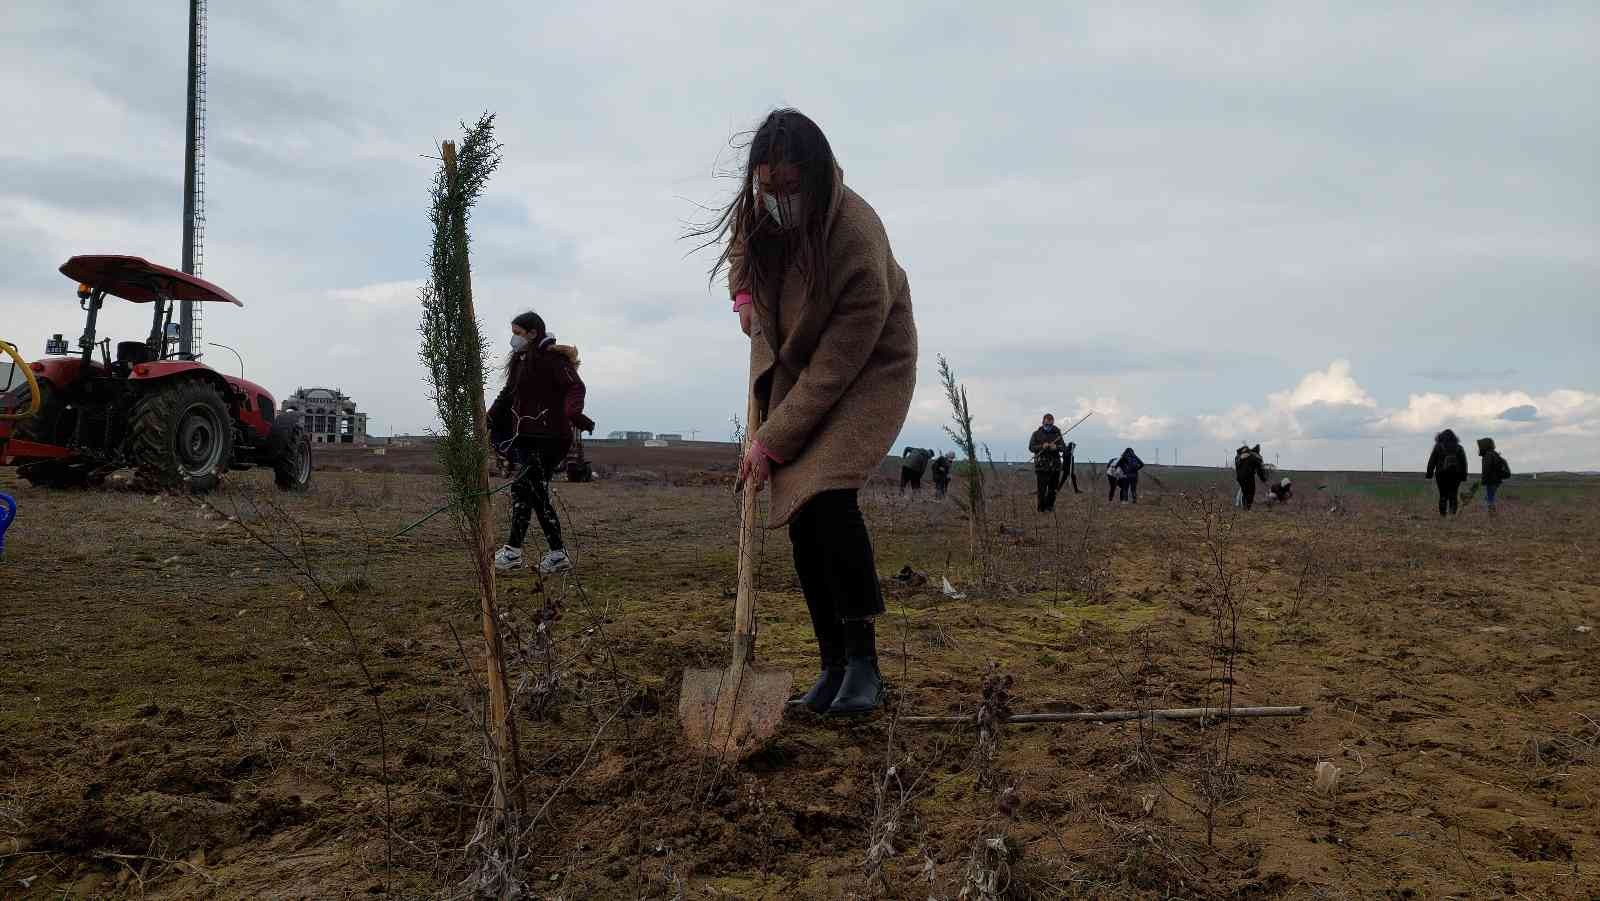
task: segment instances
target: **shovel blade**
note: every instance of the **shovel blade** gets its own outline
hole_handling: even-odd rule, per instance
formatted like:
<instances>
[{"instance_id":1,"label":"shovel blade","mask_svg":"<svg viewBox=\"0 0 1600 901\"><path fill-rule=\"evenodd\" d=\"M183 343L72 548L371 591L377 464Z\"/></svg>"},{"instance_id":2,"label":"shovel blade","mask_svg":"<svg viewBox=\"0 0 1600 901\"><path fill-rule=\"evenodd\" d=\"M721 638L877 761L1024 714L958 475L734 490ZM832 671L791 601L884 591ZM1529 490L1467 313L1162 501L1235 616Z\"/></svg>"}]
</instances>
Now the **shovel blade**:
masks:
<instances>
[{"instance_id":1,"label":"shovel blade","mask_svg":"<svg viewBox=\"0 0 1600 901\"><path fill-rule=\"evenodd\" d=\"M785 670L741 664L722 669L685 670L680 698L680 719L688 746L701 754L729 761L740 759L760 747L776 730L781 721L792 684L791 674Z\"/></svg>"}]
</instances>

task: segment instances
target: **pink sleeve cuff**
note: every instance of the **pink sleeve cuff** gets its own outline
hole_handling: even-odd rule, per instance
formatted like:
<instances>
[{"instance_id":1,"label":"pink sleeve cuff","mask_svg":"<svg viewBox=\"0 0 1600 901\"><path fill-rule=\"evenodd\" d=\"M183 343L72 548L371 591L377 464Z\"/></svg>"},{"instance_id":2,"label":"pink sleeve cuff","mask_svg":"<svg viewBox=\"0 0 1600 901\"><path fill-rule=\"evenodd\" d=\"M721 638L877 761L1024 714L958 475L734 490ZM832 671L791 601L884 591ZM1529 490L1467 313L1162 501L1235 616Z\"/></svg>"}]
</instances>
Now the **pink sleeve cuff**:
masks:
<instances>
[{"instance_id":1,"label":"pink sleeve cuff","mask_svg":"<svg viewBox=\"0 0 1600 901\"><path fill-rule=\"evenodd\" d=\"M753 298L751 292L741 292L733 298L733 310L736 312L744 307L753 303Z\"/></svg>"},{"instance_id":2,"label":"pink sleeve cuff","mask_svg":"<svg viewBox=\"0 0 1600 901\"><path fill-rule=\"evenodd\" d=\"M786 461L779 458L758 439L752 440L752 448L758 453L775 463L782 464Z\"/></svg>"}]
</instances>

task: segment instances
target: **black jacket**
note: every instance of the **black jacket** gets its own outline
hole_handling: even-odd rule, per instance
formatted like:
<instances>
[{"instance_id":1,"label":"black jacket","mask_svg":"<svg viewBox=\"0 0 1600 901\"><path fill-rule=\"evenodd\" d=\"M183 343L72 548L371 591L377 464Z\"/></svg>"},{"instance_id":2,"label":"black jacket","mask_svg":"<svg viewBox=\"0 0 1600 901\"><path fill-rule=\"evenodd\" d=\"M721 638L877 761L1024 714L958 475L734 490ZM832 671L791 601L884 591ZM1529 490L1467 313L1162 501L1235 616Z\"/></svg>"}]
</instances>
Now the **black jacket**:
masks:
<instances>
[{"instance_id":1,"label":"black jacket","mask_svg":"<svg viewBox=\"0 0 1600 901\"><path fill-rule=\"evenodd\" d=\"M1264 485L1267 481L1267 476L1264 461L1257 448L1242 447L1236 454L1236 478L1241 484L1247 483L1253 478L1258 478Z\"/></svg>"},{"instance_id":2,"label":"black jacket","mask_svg":"<svg viewBox=\"0 0 1600 901\"><path fill-rule=\"evenodd\" d=\"M1481 481L1486 485L1498 485L1504 482L1510 473L1510 468L1504 457L1497 452L1493 438L1479 438L1477 444L1482 462L1482 470Z\"/></svg>"},{"instance_id":3,"label":"black jacket","mask_svg":"<svg viewBox=\"0 0 1600 901\"><path fill-rule=\"evenodd\" d=\"M1125 476L1135 476L1146 465L1130 447L1118 458L1117 464L1122 470Z\"/></svg>"},{"instance_id":4,"label":"black jacket","mask_svg":"<svg viewBox=\"0 0 1600 901\"><path fill-rule=\"evenodd\" d=\"M1061 468L1064 449L1061 430L1057 426L1041 427L1030 436L1028 450L1034 457L1034 464L1037 469L1053 471Z\"/></svg>"},{"instance_id":5,"label":"black jacket","mask_svg":"<svg viewBox=\"0 0 1600 901\"><path fill-rule=\"evenodd\" d=\"M1452 430L1446 429L1437 435L1434 447L1428 461L1425 478L1433 478L1437 473L1442 480L1463 481L1467 478L1468 462L1465 450ZM1455 464L1454 472L1444 472L1446 460L1453 460Z\"/></svg>"}]
</instances>

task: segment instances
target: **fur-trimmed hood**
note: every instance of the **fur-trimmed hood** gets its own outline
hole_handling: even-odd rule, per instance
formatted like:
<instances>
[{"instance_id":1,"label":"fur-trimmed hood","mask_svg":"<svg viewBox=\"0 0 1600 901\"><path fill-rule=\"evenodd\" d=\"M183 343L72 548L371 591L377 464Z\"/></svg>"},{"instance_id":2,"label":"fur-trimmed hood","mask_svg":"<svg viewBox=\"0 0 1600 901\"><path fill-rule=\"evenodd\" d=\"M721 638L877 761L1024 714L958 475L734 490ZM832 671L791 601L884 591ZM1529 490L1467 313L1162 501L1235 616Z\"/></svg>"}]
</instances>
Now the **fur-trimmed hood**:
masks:
<instances>
[{"instance_id":1,"label":"fur-trimmed hood","mask_svg":"<svg viewBox=\"0 0 1600 901\"><path fill-rule=\"evenodd\" d=\"M1484 437L1477 440L1477 446L1480 456L1496 450L1494 438Z\"/></svg>"},{"instance_id":2,"label":"fur-trimmed hood","mask_svg":"<svg viewBox=\"0 0 1600 901\"><path fill-rule=\"evenodd\" d=\"M575 369L582 365L580 361L578 348L574 345L554 344L549 348L552 353L560 354L566 357Z\"/></svg>"}]
</instances>

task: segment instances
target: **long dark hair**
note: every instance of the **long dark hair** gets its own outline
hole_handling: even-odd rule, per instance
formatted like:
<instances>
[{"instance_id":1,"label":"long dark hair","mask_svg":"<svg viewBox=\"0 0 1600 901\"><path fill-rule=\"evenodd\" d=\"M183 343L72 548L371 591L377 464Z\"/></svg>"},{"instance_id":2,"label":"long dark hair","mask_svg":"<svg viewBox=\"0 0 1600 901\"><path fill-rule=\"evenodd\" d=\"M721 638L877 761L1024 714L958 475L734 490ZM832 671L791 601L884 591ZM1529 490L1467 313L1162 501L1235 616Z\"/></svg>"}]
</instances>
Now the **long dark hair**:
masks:
<instances>
[{"instance_id":1,"label":"long dark hair","mask_svg":"<svg viewBox=\"0 0 1600 901\"><path fill-rule=\"evenodd\" d=\"M535 346L548 332L544 321L540 315L531 310L519 314L511 320L511 324L535 335L529 339L529 347ZM504 379L509 380L515 361L520 351L512 351L506 357L502 367L502 375Z\"/></svg>"},{"instance_id":2,"label":"long dark hair","mask_svg":"<svg viewBox=\"0 0 1600 901\"><path fill-rule=\"evenodd\" d=\"M740 179L740 190L712 221L691 231L688 237L705 239L696 250L719 244L723 247L707 278L713 284L725 268L731 274L736 260L742 264L744 283L732 288L756 292L773 284L770 279L787 271L790 262L798 263L808 295L815 296L827 290L829 279L826 233L828 214L835 187L837 165L829 141L815 121L796 110L788 108L771 111L753 132ZM779 228L757 196L755 172L763 163L773 170L785 163L798 169L805 220L793 229Z\"/></svg>"}]
</instances>

